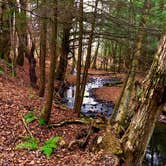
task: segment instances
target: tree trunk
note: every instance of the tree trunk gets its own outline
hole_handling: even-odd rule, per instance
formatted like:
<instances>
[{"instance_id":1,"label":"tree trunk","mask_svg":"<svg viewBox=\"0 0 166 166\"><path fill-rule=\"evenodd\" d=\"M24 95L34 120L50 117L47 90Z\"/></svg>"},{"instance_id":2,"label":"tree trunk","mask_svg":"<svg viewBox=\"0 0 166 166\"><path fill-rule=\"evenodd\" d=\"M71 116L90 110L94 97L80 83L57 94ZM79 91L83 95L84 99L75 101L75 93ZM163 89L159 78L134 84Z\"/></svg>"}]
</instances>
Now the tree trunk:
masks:
<instances>
[{"instance_id":1,"label":"tree trunk","mask_svg":"<svg viewBox=\"0 0 166 166\"><path fill-rule=\"evenodd\" d=\"M48 124L50 118L52 106L53 95L54 89L54 82L55 72L55 68L57 60L57 46L56 48L57 44L57 1L55 1L54 0L53 15L51 23L51 28L52 32L51 37L52 35L51 40L51 44L50 42L51 47L51 51L50 68L49 78L48 87L48 94L46 102L46 104L44 112L41 113L41 118L46 122L44 123Z\"/></svg>"},{"instance_id":2,"label":"tree trunk","mask_svg":"<svg viewBox=\"0 0 166 166\"><path fill-rule=\"evenodd\" d=\"M33 88L38 88L37 86L37 82L36 69L35 71L36 67L36 59L34 58L35 44L33 41L32 44L28 57L29 65L29 71L30 83Z\"/></svg>"},{"instance_id":3,"label":"tree trunk","mask_svg":"<svg viewBox=\"0 0 166 166\"><path fill-rule=\"evenodd\" d=\"M91 59L91 55L92 43L94 34L95 26L96 18L97 8L99 0L96 0L95 5L95 7L93 17L91 28L91 30L89 38L88 46L87 50L87 54L85 63L84 70L82 78L80 92L79 91L80 95L80 100L79 98L77 105L78 103L77 107L78 105L77 110L79 116L80 114L81 108L83 100L85 88L87 81L88 74L88 70L90 66Z\"/></svg>"},{"instance_id":4,"label":"tree trunk","mask_svg":"<svg viewBox=\"0 0 166 166\"><path fill-rule=\"evenodd\" d=\"M69 39L70 35L70 31L72 27L73 17L73 13L72 15L73 10L72 9L74 5L74 0L70 0L69 2L64 2L67 3L63 5L67 5L64 7L67 7L69 11L68 10L68 14L65 18L64 22L65 22L63 26L63 34L61 48L62 50L59 63L58 68L56 72L56 79L62 82L63 84L65 77L68 61L68 55L70 51L70 43ZM63 11L66 12L66 10Z\"/></svg>"},{"instance_id":5,"label":"tree trunk","mask_svg":"<svg viewBox=\"0 0 166 166\"><path fill-rule=\"evenodd\" d=\"M71 27L71 23L70 25L64 25L63 31L63 35L62 40L61 49L62 49L59 63L58 68L56 72L56 79L62 82L64 82L66 71L68 60L68 55L70 51L70 47L69 49L70 45L68 44L70 44L69 40Z\"/></svg>"},{"instance_id":6,"label":"tree trunk","mask_svg":"<svg viewBox=\"0 0 166 166\"><path fill-rule=\"evenodd\" d=\"M9 56L10 52L11 43L10 38L10 16L11 18L10 13L11 13L10 10L9 6L5 3L1 2L0 5L0 57L1 59L5 59L7 62L11 62L11 60Z\"/></svg>"},{"instance_id":7,"label":"tree trunk","mask_svg":"<svg viewBox=\"0 0 166 166\"><path fill-rule=\"evenodd\" d=\"M141 98L140 96L139 101L140 102L135 105L135 109L136 113L132 119L132 120L122 140L124 146L126 158L124 165L125 166L141 166L145 152L145 150L148 144L154 129L155 124L156 122L162 106L165 101L165 97L164 95L166 88L166 65L165 67L166 61L166 34L161 40L160 45L159 43L158 51L155 56L154 60L148 75L144 81L143 86L141 90Z\"/></svg>"},{"instance_id":8,"label":"tree trunk","mask_svg":"<svg viewBox=\"0 0 166 166\"><path fill-rule=\"evenodd\" d=\"M98 41L97 46L95 52L93 61L92 65L92 69L97 69L96 62L97 64L97 59L99 47L100 45L100 41Z\"/></svg>"},{"instance_id":9,"label":"tree trunk","mask_svg":"<svg viewBox=\"0 0 166 166\"><path fill-rule=\"evenodd\" d=\"M46 52L47 46L47 21L46 19L42 19L41 22L40 40L40 58L39 62L40 70L40 83L39 96L42 97L44 96L45 90L45 61L47 50ZM46 6L46 0L44 0L43 3L43 9L42 7L43 11L42 10L43 14L43 17L46 17L47 14L45 13L47 12L46 9L45 4Z\"/></svg>"},{"instance_id":10,"label":"tree trunk","mask_svg":"<svg viewBox=\"0 0 166 166\"><path fill-rule=\"evenodd\" d=\"M20 0L21 11L19 13L19 9L17 9L16 16L16 26L18 35L19 43L18 50L18 54L16 62L18 65L23 66L24 64L24 57L26 56L27 50L27 26L26 13L27 1L25 0Z\"/></svg>"},{"instance_id":11,"label":"tree trunk","mask_svg":"<svg viewBox=\"0 0 166 166\"><path fill-rule=\"evenodd\" d=\"M140 24L140 31L139 31L136 43L134 52L133 59L131 63L131 67L129 75L124 92L122 97L121 100L119 108L119 112L116 118L116 121L118 121L120 125L125 126L126 122L125 121L128 114L129 106L130 101L133 87L135 77L137 68L138 66L139 58L141 53L142 43L145 33L146 33L144 28L147 21L148 14L150 7L150 0L145 0L144 2L144 6L143 8L144 12L142 16L142 18Z\"/></svg>"},{"instance_id":12,"label":"tree trunk","mask_svg":"<svg viewBox=\"0 0 166 166\"><path fill-rule=\"evenodd\" d=\"M81 107L79 103L81 96L80 97L81 85L81 66L82 54L82 50L83 42L82 44L83 34L83 0L80 0L79 7L79 45L78 52L77 67L76 85L75 101L74 102L74 109L77 113L79 117L80 115L80 113Z\"/></svg>"}]
</instances>

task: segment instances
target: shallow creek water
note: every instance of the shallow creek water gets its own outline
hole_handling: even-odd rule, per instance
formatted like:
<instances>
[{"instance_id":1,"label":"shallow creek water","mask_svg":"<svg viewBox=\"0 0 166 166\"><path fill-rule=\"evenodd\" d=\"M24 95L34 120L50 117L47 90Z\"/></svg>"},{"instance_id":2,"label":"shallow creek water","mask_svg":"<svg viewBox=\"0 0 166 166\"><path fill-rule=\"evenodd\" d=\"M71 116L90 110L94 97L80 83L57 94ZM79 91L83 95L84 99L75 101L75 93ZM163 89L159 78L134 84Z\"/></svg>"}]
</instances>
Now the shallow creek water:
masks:
<instances>
[{"instance_id":1,"label":"shallow creek water","mask_svg":"<svg viewBox=\"0 0 166 166\"><path fill-rule=\"evenodd\" d=\"M101 117L106 116L104 117L109 117L113 108L114 104L111 102L101 101L96 99L92 94L93 89L96 88L102 87L104 84L117 82L121 80L117 78L109 78L92 77L88 82L85 89L84 97L82 107L82 113L88 116L96 118L94 117ZM156 127L146 152L144 163L145 166L166 166L166 124L159 122L156 125ZM73 108L74 103L74 99L76 87L72 85L68 87L68 88L64 93L64 100L65 104L71 108Z\"/></svg>"}]
</instances>

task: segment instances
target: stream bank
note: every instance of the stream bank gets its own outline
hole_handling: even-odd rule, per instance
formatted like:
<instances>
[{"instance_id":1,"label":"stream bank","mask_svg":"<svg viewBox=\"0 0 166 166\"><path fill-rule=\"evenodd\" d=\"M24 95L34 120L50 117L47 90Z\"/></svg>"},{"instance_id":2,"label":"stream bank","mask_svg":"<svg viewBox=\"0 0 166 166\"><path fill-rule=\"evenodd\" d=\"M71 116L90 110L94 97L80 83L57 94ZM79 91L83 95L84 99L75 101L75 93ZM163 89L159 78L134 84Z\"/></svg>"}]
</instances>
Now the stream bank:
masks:
<instances>
[{"instance_id":1,"label":"stream bank","mask_svg":"<svg viewBox=\"0 0 166 166\"><path fill-rule=\"evenodd\" d=\"M116 81L120 81L122 80L116 77L107 76L105 77L95 76L94 75L90 77L85 89L84 99L83 102L82 109L82 113L88 116L96 118L97 117L109 117L112 111L114 104L117 100L119 95L122 88L121 86L113 87L115 86L111 87L103 86L103 85L116 82ZM163 166L166 162L166 147L166 143L165 145L166 139L166 124L159 122L156 125L156 127L146 152L144 163L145 166ZM71 85L65 92L64 95L65 100L65 104L71 108L73 107L74 101L75 89L75 85ZM97 95L95 97L95 94L99 94Z\"/></svg>"}]
</instances>

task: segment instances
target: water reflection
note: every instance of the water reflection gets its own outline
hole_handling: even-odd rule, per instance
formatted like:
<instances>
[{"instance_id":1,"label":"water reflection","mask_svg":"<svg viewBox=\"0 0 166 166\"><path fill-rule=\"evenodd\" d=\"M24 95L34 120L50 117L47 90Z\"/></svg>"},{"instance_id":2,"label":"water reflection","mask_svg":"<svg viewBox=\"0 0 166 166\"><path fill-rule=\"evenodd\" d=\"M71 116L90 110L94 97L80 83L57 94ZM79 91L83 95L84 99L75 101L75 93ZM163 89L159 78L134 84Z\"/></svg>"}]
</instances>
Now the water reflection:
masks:
<instances>
[{"instance_id":1,"label":"water reflection","mask_svg":"<svg viewBox=\"0 0 166 166\"><path fill-rule=\"evenodd\" d=\"M146 154L145 157L145 165L150 166L166 166L166 124L160 122L159 121L156 125L155 129L150 142L148 147L147 148Z\"/></svg>"},{"instance_id":2,"label":"water reflection","mask_svg":"<svg viewBox=\"0 0 166 166\"><path fill-rule=\"evenodd\" d=\"M104 116L109 117L111 113L113 107L113 103L111 102L107 102L97 101L92 95L92 91L94 88L98 88L103 86L105 83L116 82L120 79L116 78L111 78L109 79L96 77L92 77L87 84L85 88L85 90L82 107L82 111L85 115L95 117L100 116ZM70 107L71 108L73 108L75 95L76 87L77 86L71 86L65 91L64 96L66 105Z\"/></svg>"}]
</instances>

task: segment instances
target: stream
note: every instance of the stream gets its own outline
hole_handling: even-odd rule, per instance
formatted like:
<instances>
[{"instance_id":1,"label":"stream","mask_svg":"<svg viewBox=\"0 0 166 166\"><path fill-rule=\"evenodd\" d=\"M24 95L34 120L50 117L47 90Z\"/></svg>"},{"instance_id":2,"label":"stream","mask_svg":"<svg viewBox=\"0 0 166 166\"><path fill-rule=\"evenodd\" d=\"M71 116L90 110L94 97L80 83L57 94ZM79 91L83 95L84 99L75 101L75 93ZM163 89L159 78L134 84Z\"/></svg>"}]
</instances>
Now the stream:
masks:
<instances>
[{"instance_id":1,"label":"stream","mask_svg":"<svg viewBox=\"0 0 166 166\"><path fill-rule=\"evenodd\" d=\"M98 100L93 96L92 92L94 88L98 88L101 87L106 84L113 83L114 83L121 80L118 78L109 78L91 77L86 85L85 90L83 102L81 111L84 115L96 118L99 117L104 117L108 118L111 114L114 104L111 102L102 101ZM147 148L144 160L144 166L166 166L166 124L159 122L156 125L153 135L149 144ZM63 95L64 102L68 107L73 108L74 102L74 97L76 89L76 85L70 85L66 90Z\"/></svg>"}]
</instances>

